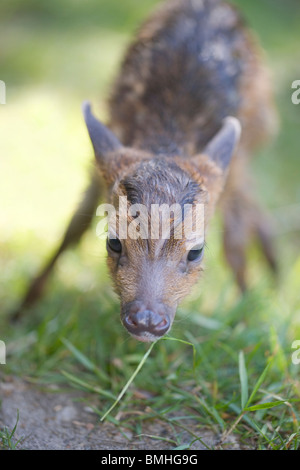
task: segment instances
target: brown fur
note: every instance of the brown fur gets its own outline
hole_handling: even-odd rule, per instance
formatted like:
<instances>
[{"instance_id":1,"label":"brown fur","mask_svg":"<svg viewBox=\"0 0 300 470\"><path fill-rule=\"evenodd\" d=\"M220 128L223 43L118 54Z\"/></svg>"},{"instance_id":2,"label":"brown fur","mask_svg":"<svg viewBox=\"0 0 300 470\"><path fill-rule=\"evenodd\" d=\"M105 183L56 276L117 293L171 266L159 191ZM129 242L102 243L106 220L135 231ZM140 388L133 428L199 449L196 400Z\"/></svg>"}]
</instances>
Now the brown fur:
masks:
<instances>
[{"instance_id":1,"label":"brown fur","mask_svg":"<svg viewBox=\"0 0 300 470\"><path fill-rule=\"evenodd\" d=\"M246 287L245 266L245 252L251 233L259 237L269 263L275 268L275 260L270 243L269 228L265 217L255 203L248 175L248 158L275 131L276 121L269 78L264 66L260 49L235 8L220 0L170 0L162 4L140 29L124 60L110 99L110 135L86 112L87 124L94 147L100 172L107 187L110 200L117 206L118 196L127 195L130 204L142 203L149 207L153 204L195 203L205 200L205 223L211 219L219 200L224 220L224 244L226 257L242 290ZM187 295L203 269L201 263L186 263L186 247L172 238L166 242L159 240L122 240L122 254L118 255L108 250L108 264L115 286L121 300L122 318L128 314L128 308L158 310L162 318L167 315L173 320L178 303ZM221 128L223 120L228 115L237 117L242 124L242 137L231 163L229 170L205 153L206 146ZM95 198L87 196L90 209L94 209ZM105 136L105 146L100 143ZM116 136L121 144L116 145Z\"/></svg>"}]
</instances>

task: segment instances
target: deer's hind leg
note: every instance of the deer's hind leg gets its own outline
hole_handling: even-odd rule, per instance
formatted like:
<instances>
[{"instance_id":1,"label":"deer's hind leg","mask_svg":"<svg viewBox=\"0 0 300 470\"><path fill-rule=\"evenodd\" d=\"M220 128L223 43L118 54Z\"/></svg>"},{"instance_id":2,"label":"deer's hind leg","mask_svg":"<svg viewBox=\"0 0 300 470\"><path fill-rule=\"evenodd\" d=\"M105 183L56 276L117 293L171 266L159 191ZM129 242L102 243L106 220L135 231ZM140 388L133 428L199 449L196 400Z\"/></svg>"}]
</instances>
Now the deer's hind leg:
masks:
<instances>
[{"instance_id":1,"label":"deer's hind leg","mask_svg":"<svg viewBox=\"0 0 300 470\"><path fill-rule=\"evenodd\" d=\"M279 117L274 104L271 76L265 66L262 53L258 48L256 43L253 39L253 51L249 50L249 69L242 79L240 94L242 98L240 111L238 116L242 124L242 136L240 144L232 161L225 190L221 199L221 207L223 214L224 228L223 237L225 256L232 269L240 289L244 291L247 286L246 271L246 253L248 244L253 238L259 242L264 257L273 272L277 272L277 263L274 245L274 231L271 217L260 206L256 199L254 182L251 180L249 164L254 154L267 142L273 139L279 128Z\"/></svg>"},{"instance_id":2,"label":"deer's hind leg","mask_svg":"<svg viewBox=\"0 0 300 470\"><path fill-rule=\"evenodd\" d=\"M274 247L273 230L271 219L267 213L260 207L255 198L254 193L254 186L249 177L247 165L247 160L244 155L237 154L234 159L232 170L229 176L226 188L223 196L221 200L221 207L224 227L223 234L223 242L225 258L232 270L237 283L242 292L246 291L247 285L246 262L247 248L250 242L255 238L259 243L264 257L273 272L277 273L277 261Z\"/></svg>"}]
</instances>

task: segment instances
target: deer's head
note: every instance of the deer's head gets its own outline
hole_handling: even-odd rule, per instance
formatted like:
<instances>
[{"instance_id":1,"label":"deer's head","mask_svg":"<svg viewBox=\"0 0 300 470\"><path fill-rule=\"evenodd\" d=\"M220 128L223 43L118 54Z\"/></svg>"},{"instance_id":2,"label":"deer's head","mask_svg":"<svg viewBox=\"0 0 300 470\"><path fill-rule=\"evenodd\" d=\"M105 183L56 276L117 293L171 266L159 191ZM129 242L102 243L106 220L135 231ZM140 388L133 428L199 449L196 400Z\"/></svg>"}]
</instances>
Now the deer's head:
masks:
<instances>
[{"instance_id":1,"label":"deer's head","mask_svg":"<svg viewBox=\"0 0 300 470\"><path fill-rule=\"evenodd\" d=\"M95 153L97 164L108 186L112 204L115 210L114 217L110 220L107 240L108 264L113 281L121 302L121 320L126 329L137 339L143 341L155 341L170 330L179 303L190 291L203 269L203 260L205 253L205 228L214 211L215 205L224 186L231 158L240 136L241 127L237 119L230 117L225 119L221 128L200 154L189 157L156 156L136 149L124 147L113 133L92 115L89 104L84 104L84 115Z\"/></svg>"}]
</instances>

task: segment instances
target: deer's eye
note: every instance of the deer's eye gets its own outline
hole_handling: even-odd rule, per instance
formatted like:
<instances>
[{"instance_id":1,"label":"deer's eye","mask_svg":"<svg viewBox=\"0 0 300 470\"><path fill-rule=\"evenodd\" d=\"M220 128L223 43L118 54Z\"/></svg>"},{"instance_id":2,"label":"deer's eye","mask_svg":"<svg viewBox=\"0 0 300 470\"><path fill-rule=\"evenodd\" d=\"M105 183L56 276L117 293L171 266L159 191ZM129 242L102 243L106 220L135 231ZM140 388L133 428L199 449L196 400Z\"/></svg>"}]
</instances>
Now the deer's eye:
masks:
<instances>
[{"instance_id":1,"label":"deer's eye","mask_svg":"<svg viewBox=\"0 0 300 470\"><path fill-rule=\"evenodd\" d=\"M122 245L119 239L117 238L109 238L108 236L107 241L107 247L108 247L113 251L116 253L121 253L122 249Z\"/></svg>"},{"instance_id":2,"label":"deer's eye","mask_svg":"<svg viewBox=\"0 0 300 470\"><path fill-rule=\"evenodd\" d=\"M188 261L194 261L202 259L204 250L204 245L202 246L196 246L192 249L189 252L187 257Z\"/></svg>"}]
</instances>

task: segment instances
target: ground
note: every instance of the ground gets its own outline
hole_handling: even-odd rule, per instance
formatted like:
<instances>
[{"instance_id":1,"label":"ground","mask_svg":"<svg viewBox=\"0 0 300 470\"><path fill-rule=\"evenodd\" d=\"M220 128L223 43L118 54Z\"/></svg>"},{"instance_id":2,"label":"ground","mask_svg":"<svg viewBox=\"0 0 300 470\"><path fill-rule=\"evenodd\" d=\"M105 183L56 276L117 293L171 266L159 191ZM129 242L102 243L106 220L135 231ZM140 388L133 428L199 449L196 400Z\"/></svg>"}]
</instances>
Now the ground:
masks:
<instances>
[{"instance_id":1,"label":"ground","mask_svg":"<svg viewBox=\"0 0 300 470\"><path fill-rule=\"evenodd\" d=\"M92 408L93 397L76 391L60 392L58 386L52 385L47 390L36 387L17 378L7 377L0 385L0 391L2 398L2 405L0 413L0 428L6 426L12 430L15 425L17 416L19 411L19 422L12 442L20 441L16 448L37 450L166 450L173 449L179 433L183 448L185 444L190 450L204 450L208 448L212 449L218 446L221 437L203 428L199 434L200 439L189 446L190 438L189 434L181 429L177 429L166 423L153 419L144 426L140 437L135 435L131 432L120 432L114 424L108 422L100 423L99 417ZM241 448L234 437L230 436L222 446L222 448L236 450ZM199 431L196 423L187 420L183 423L195 432ZM160 436L160 441L150 436Z\"/></svg>"}]
</instances>

